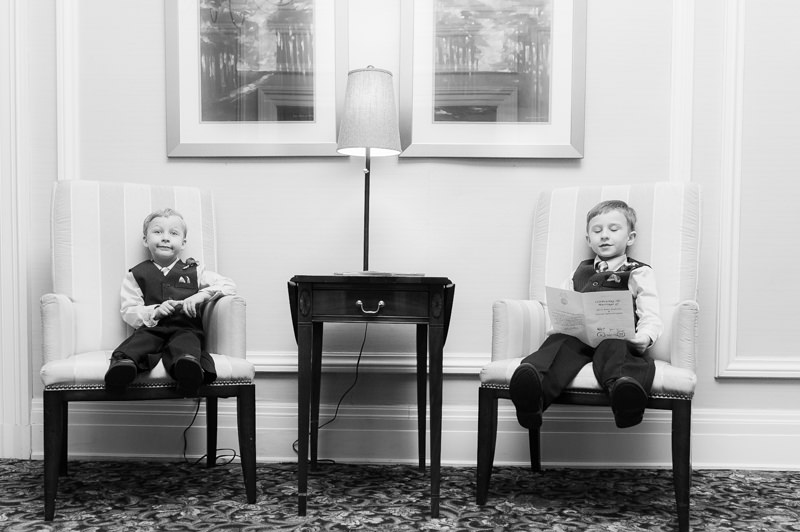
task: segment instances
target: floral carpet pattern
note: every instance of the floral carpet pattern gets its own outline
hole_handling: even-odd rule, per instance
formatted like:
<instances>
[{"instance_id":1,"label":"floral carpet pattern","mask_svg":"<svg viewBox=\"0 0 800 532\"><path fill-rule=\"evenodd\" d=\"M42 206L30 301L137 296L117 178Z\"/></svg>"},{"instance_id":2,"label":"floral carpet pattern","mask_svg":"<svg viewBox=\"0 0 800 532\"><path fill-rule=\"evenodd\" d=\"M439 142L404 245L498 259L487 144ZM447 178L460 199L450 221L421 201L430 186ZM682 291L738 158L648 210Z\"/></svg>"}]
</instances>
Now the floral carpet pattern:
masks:
<instances>
[{"instance_id":1,"label":"floral carpet pattern","mask_svg":"<svg viewBox=\"0 0 800 532\"><path fill-rule=\"evenodd\" d=\"M292 531L365 530L386 531L435 530L452 531L668 531L677 530L671 470L552 469L536 474L523 467L495 467L487 505L475 505L475 469L470 467L442 467L440 518L430 518L429 475L412 466L323 464L309 477L309 499L307 516L297 516L296 464L259 464L257 474L257 504L246 504L240 465L235 463L210 469L185 463L147 462L71 461L70 475L60 480L54 522L43 522L43 474L41 461L0 460L0 530L9 531ZM698 531L800 531L800 472L704 470L694 472L691 496L691 526Z\"/></svg>"}]
</instances>

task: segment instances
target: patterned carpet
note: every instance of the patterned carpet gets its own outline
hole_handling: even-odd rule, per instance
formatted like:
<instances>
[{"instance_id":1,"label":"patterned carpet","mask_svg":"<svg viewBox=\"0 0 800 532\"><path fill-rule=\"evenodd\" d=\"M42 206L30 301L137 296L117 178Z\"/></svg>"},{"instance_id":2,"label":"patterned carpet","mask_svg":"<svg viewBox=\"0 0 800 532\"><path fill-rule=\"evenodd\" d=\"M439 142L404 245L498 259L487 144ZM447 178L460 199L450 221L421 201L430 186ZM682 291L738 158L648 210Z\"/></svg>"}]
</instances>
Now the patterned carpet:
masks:
<instances>
[{"instance_id":1,"label":"patterned carpet","mask_svg":"<svg viewBox=\"0 0 800 532\"><path fill-rule=\"evenodd\" d=\"M474 468L443 467L441 517L429 518L428 476L411 466L323 464L309 479L309 515L297 517L295 464L258 464L258 504L246 505L240 465L231 464L208 470L201 465L157 462L70 462L70 475L60 482L54 522L43 522L42 463L38 461L0 460L0 529L11 531L249 531L404 530L619 531L675 531L674 504L670 470L611 470L555 469L536 475L521 467L495 467L488 504L481 508L474 503L475 477ZM698 531L800 531L800 472L712 471L695 471L692 489L692 529Z\"/></svg>"}]
</instances>

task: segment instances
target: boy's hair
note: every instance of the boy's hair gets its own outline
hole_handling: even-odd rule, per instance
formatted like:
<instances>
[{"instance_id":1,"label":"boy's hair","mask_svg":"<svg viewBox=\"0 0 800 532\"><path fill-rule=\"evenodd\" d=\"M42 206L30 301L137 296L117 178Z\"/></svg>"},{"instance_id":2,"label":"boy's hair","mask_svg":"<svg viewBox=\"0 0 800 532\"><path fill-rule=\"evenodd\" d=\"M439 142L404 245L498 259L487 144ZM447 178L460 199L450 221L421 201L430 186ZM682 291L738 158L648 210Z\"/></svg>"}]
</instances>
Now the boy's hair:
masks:
<instances>
[{"instance_id":1,"label":"boy's hair","mask_svg":"<svg viewBox=\"0 0 800 532\"><path fill-rule=\"evenodd\" d=\"M622 200L606 200L595 205L587 214L586 222L588 231L589 224L592 219L597 216L612 211L618 210L623 213L628 223L630 232L635 230L637 218L636 211Z\"/></svg>"},{"instance_id":2,"label":"boy's hair","mask_svg":"<svg viewBox=\"0 0 800 532\"><path fill-rule=\"evenodd\" d=\"M184 238L187 234L187 225L182 215L178 212L170 208L166 208L164 209L154 211L147 216L144 220L143 225L143 234L146 235L149 226L152 221L156 218L162 217L167 218L173 216L179 217L184 233Z\"/></svg>"}]
</instances>

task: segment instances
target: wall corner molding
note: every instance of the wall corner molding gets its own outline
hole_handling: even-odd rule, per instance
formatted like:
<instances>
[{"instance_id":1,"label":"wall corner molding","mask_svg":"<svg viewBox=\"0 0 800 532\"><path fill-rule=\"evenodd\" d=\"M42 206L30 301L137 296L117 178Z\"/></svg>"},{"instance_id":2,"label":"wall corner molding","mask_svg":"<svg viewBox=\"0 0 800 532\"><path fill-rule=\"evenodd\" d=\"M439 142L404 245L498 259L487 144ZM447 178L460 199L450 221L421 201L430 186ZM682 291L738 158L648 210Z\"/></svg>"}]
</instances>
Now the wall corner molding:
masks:
<instances>
[{"instance_id":1,"label":"wall corner molding","mask_svg":"<svg viewBox=\"0 0 800 532\"><path fill-rule=\"evenodd\" d=\"M24 0L13 0L0 4L0 117L0 182L0 240L5 248L0 257L0 334L0 457L29 458L31 451L29 337L27 278L27 221L29 214L26 157L26 151L29 147L25 137L24 111L26 100L27 65L25 52L28 48L26 28L27 4Z\"/></svg>"},{"instance_id":2,"label":"wall corner molding","mask_svg":"<svg viewBox=\"0 0 800 532\"><path fill-rule=\"evenodd\" d=\"M720 270L718 289L718 327L717 331L716 377L744 376L748 373L736 368L737 343L736 339L738 294L738 246L740 226L739 212L740 200L742 116L744 7L742 0L732 0L725 3L724 12L723 95L723 129L724 135L722 147L720 228L719 240L720 244L719 258Z\"/></svg>"}]
</instances>

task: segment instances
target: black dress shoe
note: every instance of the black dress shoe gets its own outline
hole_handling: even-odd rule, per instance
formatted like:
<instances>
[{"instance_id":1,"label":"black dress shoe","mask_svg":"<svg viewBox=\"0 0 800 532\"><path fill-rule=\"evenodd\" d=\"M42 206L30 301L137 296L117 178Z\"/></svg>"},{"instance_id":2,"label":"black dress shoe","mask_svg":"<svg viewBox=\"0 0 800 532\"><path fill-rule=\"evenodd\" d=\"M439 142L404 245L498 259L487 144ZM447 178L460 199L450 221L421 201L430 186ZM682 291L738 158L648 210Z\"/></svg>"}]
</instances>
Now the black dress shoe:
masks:
<instances>
[{"instance_id":1,"label":"black dress shoe","mask_svg":"<svg viewBox=\"0 0 800 532\"><path fill-rule=\"evenodd\" d=\"M175 364L173 370L174 377L177 382L177 388L179 392L188 395L196 395L199 387L203 383L204 377L204 373L198 360L195 356L187 354L178 359Z\"/></svg>"},{"instance_id":2,"label":"black dress shoe","mask_svg":"<svg viewBox=\"0 0 800 532\"><path fill-rule=\"evenodd\" d=\"M536 368L528 363L522 363L515 371L510 381L509 388L511 399L516 409L517 419L521 426L528 429L541 427L542 421L542 377Z\"/></svg>"},{"instance_id":3,"label":"black dress shoe","mask_svg":"<svg viewBox=\"0 0 800 532\"><path fill-rule=\"evenodd\" d=\"M111 360L109 368L106 373L104 378L106 388L111 391L120 392L125 390L127 386L133 382L137 376L138 372L135 362L130 359L119 358Z\"/></svg>"},{"instance_id":4,"label":"black dress shoe","mask_svg":"<svg viewBox=\"0 0 800 532\"><path fill-rule=\"evenodd\" d=\"M618 379L610 386L611 405L617 427L620 428L628 428L637 425L642 421L644 412L648 399L648 394L638 381L630 377L625 376Z\"/></svg>"}]
</instances>

